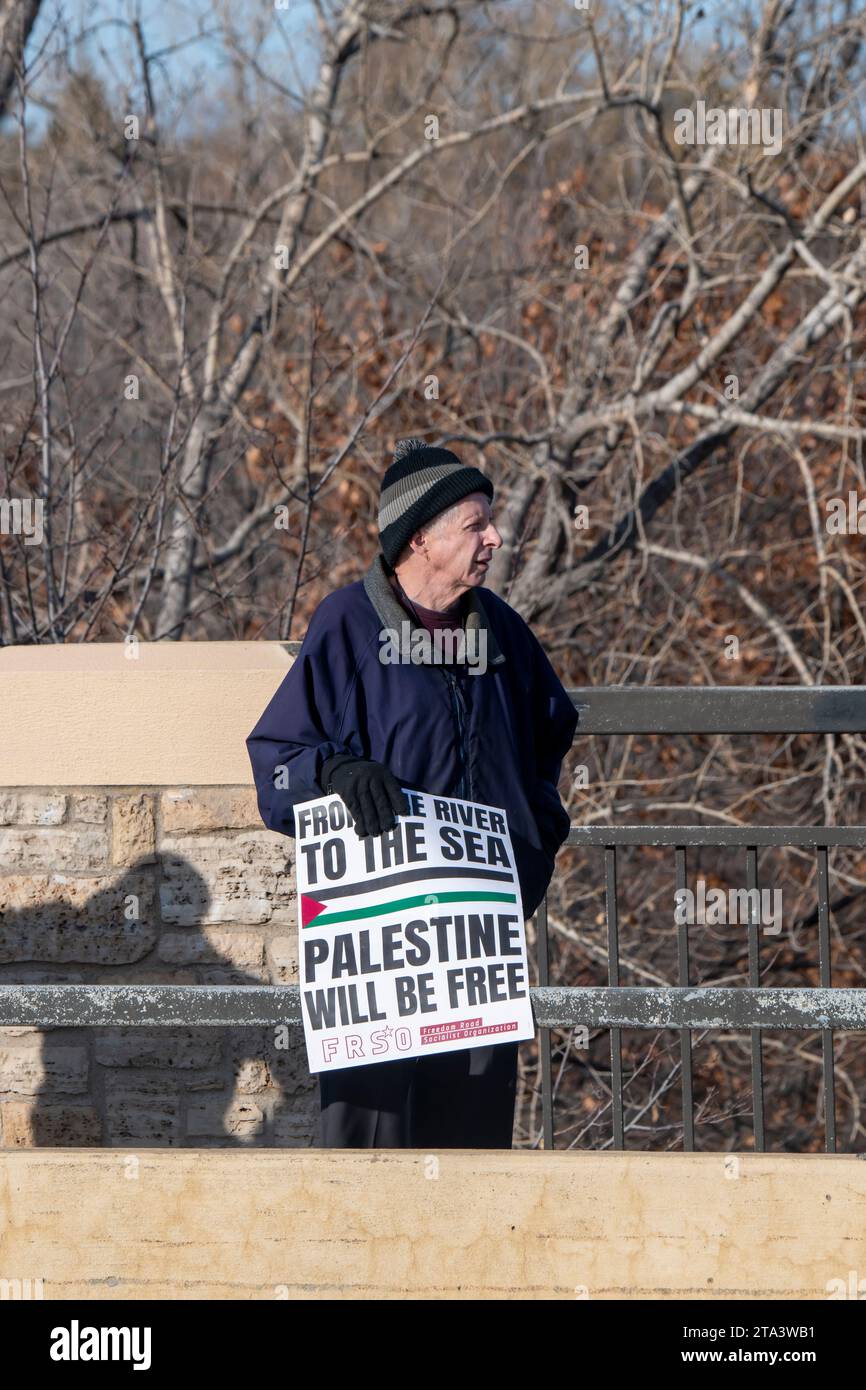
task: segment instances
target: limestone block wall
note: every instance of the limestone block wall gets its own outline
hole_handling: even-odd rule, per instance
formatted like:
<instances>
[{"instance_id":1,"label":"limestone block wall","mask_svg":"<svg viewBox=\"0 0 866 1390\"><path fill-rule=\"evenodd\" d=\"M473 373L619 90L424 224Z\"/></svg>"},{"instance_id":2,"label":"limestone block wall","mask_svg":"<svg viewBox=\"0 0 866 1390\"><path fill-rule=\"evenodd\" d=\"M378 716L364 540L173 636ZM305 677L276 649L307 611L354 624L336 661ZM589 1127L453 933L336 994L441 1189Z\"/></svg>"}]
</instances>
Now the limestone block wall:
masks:
<instances>
[{"instance_id":1,"label":"limestone block wall","mask_svg":"<svg viewBox=\"0 0 866 1390\"><path fill-rule=\"evenodd\" d=\"M289 663L284 644L160 644L134 663L126 659L122 644L96 644L95 650L12 648L0 653L0 696L12 733L0 755L0 983L292 984L298 982L293 840L263 828L243 742ZM6 1028L0 1028L0 1146L308 1146L315 1140L319 1085L309 1074L300 1029L286 1033L257 1028ZM123 775L129 758L148 783ZM87 770L91 781L71 784L64 779ZM167 768L175 770L179 781L165 783Z\"/></svg>"}]
</instances>

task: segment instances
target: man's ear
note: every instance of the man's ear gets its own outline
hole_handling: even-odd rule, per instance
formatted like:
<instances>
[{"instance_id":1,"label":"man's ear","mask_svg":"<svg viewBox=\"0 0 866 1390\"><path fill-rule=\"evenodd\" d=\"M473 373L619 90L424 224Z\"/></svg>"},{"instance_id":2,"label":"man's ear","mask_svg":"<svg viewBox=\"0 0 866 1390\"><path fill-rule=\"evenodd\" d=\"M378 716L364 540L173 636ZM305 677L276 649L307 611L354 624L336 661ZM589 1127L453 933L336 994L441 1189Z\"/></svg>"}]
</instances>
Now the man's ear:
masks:
<instances>
[{"instance_id":1,"label":"man's ear","mask_svg":"<svg viewBox=\"0 0 866 1390\"><path fill-rule=\"evenodd\" d=\"M426 552L428 541L427 542L428 532L426 528L419 528L413 535L407 548L407 557L413 554Z\"/></svg>"}]
</instances>

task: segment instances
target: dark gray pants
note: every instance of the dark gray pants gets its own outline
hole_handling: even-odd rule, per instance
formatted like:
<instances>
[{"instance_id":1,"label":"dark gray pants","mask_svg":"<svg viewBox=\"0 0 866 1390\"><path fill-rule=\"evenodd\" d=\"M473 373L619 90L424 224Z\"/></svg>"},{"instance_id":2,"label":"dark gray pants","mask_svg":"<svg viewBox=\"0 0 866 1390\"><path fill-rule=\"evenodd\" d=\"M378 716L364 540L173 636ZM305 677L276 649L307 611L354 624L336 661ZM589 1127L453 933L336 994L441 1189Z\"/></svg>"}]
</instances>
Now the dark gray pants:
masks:
<instances>
[{"instance_id":1,"label":"dark gray pants","mask_svg":"<svg viewBox=\"0 0 866 1390\"><path fill-rule=\"evenodd\" d=\"M511 1148L515 1106L518 1042L498 1044L320 1073L320 1103L319 1148Z\"/></svg>"}]
</instances>

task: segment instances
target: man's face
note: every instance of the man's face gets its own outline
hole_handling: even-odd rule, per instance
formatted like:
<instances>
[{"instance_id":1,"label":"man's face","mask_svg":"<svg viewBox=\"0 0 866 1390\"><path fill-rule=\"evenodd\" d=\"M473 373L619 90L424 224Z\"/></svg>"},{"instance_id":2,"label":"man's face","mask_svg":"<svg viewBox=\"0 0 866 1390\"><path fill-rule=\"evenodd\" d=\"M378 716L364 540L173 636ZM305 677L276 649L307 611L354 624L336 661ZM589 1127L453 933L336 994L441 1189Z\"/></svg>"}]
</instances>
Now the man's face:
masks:
<instances>
[{"instance_id":1,"label":"man's face","mask_svg":"<svg viewBox=\"0 0 866 1390\"><path fill-rule=\"evenodd\" d=\"M502 545L502 538L491 520L490 501L483 492L474 492L450 509L442 524L426 531L427 551L429 562L435 572L463 589L482 585L485 581L493 552Z\"/></svg>"}]
</instances>

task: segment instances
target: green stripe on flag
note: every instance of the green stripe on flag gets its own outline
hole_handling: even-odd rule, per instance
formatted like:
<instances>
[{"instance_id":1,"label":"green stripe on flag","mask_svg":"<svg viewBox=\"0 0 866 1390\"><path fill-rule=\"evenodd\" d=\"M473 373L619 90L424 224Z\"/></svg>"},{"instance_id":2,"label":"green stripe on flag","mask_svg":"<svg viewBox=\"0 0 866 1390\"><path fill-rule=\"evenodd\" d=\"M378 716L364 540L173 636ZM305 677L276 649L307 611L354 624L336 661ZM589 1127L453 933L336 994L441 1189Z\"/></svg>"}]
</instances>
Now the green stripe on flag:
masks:
<instances>
[{"instance_id":1,"label":"green stripe on flag","mask_svg":"<svg viewBox=\"0 0 866 1390\"><path fill-rule=\"evenodd\" d=\"M516 896L512 894L480 891L481 892L444 892L433 895L419 895L396 900L383 904L362 908L356 908L341 912L320 914L307 924L305 929L371 917L418 906L430 905L431 897L437 904L448 902L474 902L478 901L516 903Z\"/></svg>"}]
</instances>

